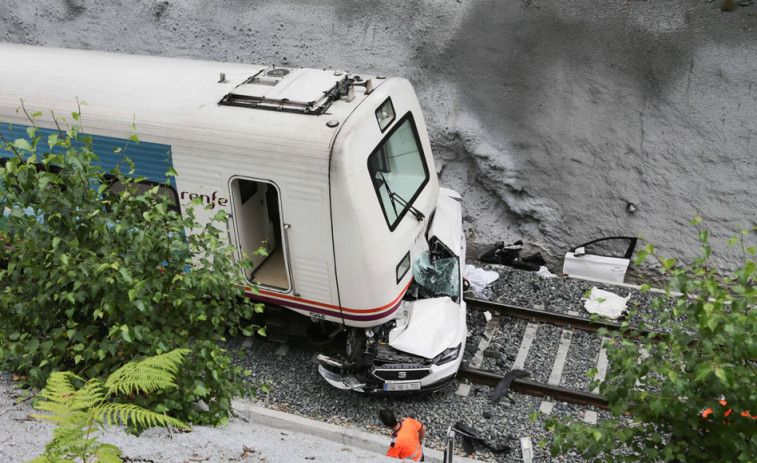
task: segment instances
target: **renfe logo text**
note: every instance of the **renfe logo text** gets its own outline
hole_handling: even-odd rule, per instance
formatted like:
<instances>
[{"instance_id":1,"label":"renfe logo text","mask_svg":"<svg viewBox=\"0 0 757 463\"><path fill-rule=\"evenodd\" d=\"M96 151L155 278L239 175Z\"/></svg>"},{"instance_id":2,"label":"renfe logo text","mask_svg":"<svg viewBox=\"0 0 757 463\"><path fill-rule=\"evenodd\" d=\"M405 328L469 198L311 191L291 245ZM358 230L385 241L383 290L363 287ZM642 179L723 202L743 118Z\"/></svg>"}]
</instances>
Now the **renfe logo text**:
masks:
<instances>
[{"instance_id":1,"label":"renfe logo text","mask_svg":"<svg viewBox=\"0 0 757 463\"><path fill-rule=\"evenodd\" d=\"M218 191L214 191L211 196L204 194L199 194L194 192L190 192L182 191L180 194L180 199L184 202L186 200L191 201L199 197L204 204L210 205L212 210L217 204L220 206L226 206L228 203L228 198L218 197Z\"/></svg>"}]
</instances>

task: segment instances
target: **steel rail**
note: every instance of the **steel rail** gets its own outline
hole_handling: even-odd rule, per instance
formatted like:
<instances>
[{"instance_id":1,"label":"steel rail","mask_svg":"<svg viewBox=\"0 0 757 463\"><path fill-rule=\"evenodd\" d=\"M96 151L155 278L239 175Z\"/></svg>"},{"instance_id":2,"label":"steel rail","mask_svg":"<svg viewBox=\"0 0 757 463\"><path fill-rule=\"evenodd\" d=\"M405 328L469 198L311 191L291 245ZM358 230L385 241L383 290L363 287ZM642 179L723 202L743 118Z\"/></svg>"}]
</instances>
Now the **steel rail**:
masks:
<instances>
[{"instance_id":1,"label":"steel rail","mask_svg":"<svg viewBox=\"0 0 757 463\"><path fill-rule=\"evenodd\" d=\"M469 308L476 310L488 310L509 316L524 319L548 323L560 326L569 326L582 330L595 332L604 327L608 331L620 331L625 328L632 329L631 325L599 320L595 320L585 317L547 311L533 308L529 308L498 302L466 297L465 300ZM649 337L656 341L662 340L659 333L647 330L640 330L639 335L643 337ZM636 337L630 334L624 334L624 336L631 337Z\"/></svg>"},{"instance_id":2,"label":"steel rail","mask_svg":"<svg viewBox=\"0 0 757 463\"><path fill-rule=\"evenodd\" d=\"M516 392L542 397L550 397L556 400L563 402L587 406L593 406L601 409L608 410L609 406L608 401L601 396L591 393L574 390L558 386L546 384L524 379L514 378L511 384L510 389ZM482 384L494 387L502 380L503 376L489 372L467 367L461 367L458 371L457 378L464 378L478 384Z\"/></svg>"}]
</instances>

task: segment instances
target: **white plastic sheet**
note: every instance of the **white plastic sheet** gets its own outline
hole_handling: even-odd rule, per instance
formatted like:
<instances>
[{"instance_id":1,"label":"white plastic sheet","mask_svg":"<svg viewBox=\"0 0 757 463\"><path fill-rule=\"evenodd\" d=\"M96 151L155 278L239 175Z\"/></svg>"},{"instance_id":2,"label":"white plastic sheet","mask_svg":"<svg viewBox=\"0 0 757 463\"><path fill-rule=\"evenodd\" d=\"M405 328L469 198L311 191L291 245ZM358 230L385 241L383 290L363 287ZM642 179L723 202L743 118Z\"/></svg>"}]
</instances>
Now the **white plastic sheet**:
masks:
<instances>
[{"instance_id":1,"label":"white plastic sheet","mask_svg":"<svg viewBox=\"0 0 757 463\"><path fill-rule=\"evenodd\" d=\"M552 278L556 276L555 274L551 273L547 267L545 266L540 266L540 269L535 273L540 276L546 278Z\"/></svg>"},{"instance_id":2,"label":"white plastic sheet","mask_svg":"<svg viewBox=\"0 0 757 463\"><path fill-rule=\"evenodd\" d=\"M592 287L590 294L584 305L585 309L590 313L596 313L604 317L615 319L619 318L625 310L627 303L631 296L630 292L625 298L611 292Z\"/></svg>"},{"instance_id":3,"label":"white plastic sheet","mask_svg":"<svg viewBox=\"0 0 757 463\"><path fill-rule=\"evenodd\" d=\"M475 297L482 299L489 299L491 295L489 290L485 288L498 279L499 275L496 271L488 271L469 264L465 268L464 276L471 285L470 292L471 290Z\"/></svg>"}]
</instances>

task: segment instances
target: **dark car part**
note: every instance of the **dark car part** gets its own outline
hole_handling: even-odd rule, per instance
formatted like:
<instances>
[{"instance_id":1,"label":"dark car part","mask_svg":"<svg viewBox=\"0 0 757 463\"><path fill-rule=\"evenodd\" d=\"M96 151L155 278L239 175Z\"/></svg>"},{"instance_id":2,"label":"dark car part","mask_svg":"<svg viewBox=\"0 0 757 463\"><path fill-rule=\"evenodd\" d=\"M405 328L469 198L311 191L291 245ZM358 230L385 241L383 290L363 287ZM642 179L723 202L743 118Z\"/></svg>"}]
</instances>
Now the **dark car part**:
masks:
<instances>
[{"instance_id":1,"label":"dark car part","mask_svg":"<svg viewBox=\"0 0 757 463\"><path fill-rule=\"evenodd\" d=\"M530 376L530 373L528 371L516 369L508 372L504 376L496 386L493 392L492 397L492 402L495 403L509 391L512 383L515 378L521 378Z\"/></svg>"}]
</instances>

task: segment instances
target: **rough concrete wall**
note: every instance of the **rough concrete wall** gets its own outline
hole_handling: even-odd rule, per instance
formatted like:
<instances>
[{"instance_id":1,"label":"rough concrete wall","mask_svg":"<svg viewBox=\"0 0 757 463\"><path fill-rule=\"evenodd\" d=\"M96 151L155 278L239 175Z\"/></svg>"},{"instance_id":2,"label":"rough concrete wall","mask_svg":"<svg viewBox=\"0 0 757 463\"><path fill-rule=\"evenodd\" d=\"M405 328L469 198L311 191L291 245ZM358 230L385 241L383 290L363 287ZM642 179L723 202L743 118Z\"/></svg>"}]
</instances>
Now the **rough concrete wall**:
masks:
<instances>
[{"instance_id":1,"label":"rough concrete wall","mask_svg":"<svg viewBox=\"0 0 757 463\"><path fill-rule=\"evenodd\" d=\"M670 255L692 258L698 247L688 222L699 213L717 241L723 242L739 225L749 227L757 223L757 195L753 194L757 170L757 35L757 3L725 14L713 0L620 1L564 0L429 0L412 2L333 0L229 0L217 2L194 0L112 2L108 0L4 0L0 5L0 41L232 61L336 68L408 77L413 82L424 106L443 183L464 193L468 238L477 242L523 239L559 256L566 247L606 235L643 234ZM633 214L626 211L630 202L637 208Z\"/></svg>"},{"instance_id":2,"label":"rough concrete wall","mask_svg":"<svg viewBox=\"0 0 757 463\"><path fill-rule=\"evenodd\" d=\"M732 15L721 14L717 5L704 2L633 2L625 7L614 1L592 10L585 8L586 1L561 2L560 8L525 9L514 3L503 9L500 2L475 2L466 21L446 55L461 83L467 75L486 75L469 86L461 86L469 112L475 113L484 135L468 139L482 139L502 149L477 161L478 183L501 200L514 215L510 220L521 225L517 231L529 237L543 237L548 244L559 246L609 234L643 234L671 254L691 256L697 248L689 222L699 212L721 243L740 226L755 224L757 197L753 192L757 171L757 150L752 139L757 132L757 32L755 11L744 9ZM627 212L628 203L635 205L635 213ZM473 143L473 154L483 154ZM481 47L490 60L481 59Z\"/></svg>"}]
</instances>

